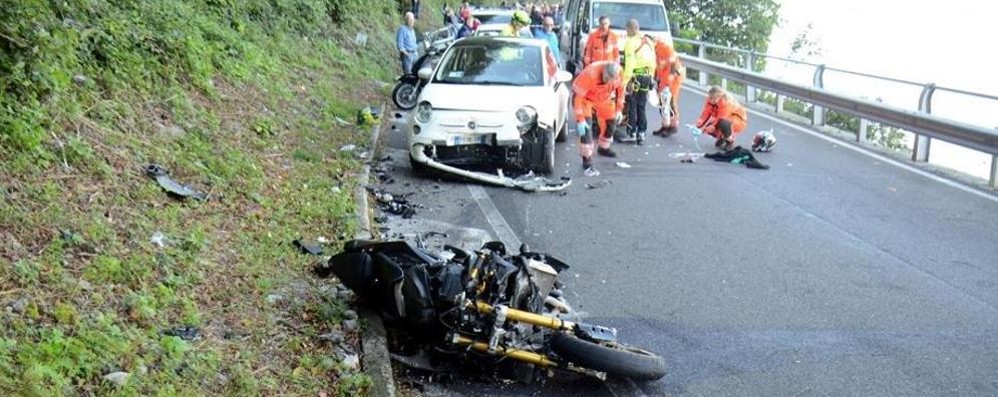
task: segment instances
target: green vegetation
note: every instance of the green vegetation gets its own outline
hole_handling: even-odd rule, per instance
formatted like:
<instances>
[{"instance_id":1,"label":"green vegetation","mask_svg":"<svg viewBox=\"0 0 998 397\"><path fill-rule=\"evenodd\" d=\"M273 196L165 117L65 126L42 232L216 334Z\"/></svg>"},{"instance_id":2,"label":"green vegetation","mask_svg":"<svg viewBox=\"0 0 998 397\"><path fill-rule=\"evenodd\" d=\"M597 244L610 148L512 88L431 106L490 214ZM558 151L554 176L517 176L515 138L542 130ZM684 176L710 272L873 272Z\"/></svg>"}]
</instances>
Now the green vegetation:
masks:
<instances>
[{"instance_id":1,"label":"green vegetation","mask_svg":"<svg viewBox=\"0 0 998 397\"><path fill-rule=\"evenodd\" d=\"M779 4L773 0L665 0L665 4L670 13L670 20L681 24L683 32L679 35L684 38L695 38L708 43L755 51L764 54L768 48L770 34L778 22L779 12ZM707 58L732 64L739 62L740 56L722 50L707 49ZM764 62L761 58L756 62Z\"/></svg>"},{"instance_id":2,"label":"green vegetation","mask_svg":"<svg viewBox=\"0 0 998 397\"><path fill-rule=\"evenodd\" d=\"M394 30L399 20L398 3L388 0L142 0L119 2L102 0L25 1L7 2L0 16L0 309L0 396L142 395L159 396L360 395L372 380L344 367L316 336L336 327L345 304L322 293L308 271L314 259L298 254L290 244L293 239L327 237L333 249L356 232L351 193L361 161L352 153L338 150L346 142L364 146L368 133L337 120L351 120L360 107L382 103L398 67L394 47ZM175 178L210 194L207 202L179 201L168 197L142 170L147 163L163 164ZM178 326L198 329L197 338L172 335ZM130 374L120 386L102 377L118 371ZM424 16L434 15L440 4L426 1ZM367 34L366 45L355 43L356 32Z\"/></svg>"}]
</instances>

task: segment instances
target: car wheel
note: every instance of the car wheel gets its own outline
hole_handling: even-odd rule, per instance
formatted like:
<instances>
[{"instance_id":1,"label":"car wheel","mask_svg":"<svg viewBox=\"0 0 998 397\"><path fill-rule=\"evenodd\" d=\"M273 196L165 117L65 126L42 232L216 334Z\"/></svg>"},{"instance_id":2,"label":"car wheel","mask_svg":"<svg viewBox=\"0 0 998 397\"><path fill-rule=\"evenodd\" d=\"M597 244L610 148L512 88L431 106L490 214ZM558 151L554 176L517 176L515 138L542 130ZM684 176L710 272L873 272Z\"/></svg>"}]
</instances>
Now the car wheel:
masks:
<instances>
[{"instance_id":1,"label":"car wheel","mask_svg":"<svg viewBox=\"0 0 998 397\"><path fill-rule=\"evenodd\" d=\"M556 142L565 142L567 139L567 121L566 119L563 123L556 136Z\"/></svg>"},{"instance_id":2,"label":"car wheel","mask_svg":"<svg viewBox=\"0 0 998 397\"><path fill-rule=\"evenodd\" d=\"M537 132L539 134L538 139L538 158L534 168L538 174L549 175L554 172L555 160L555 133L551 130L542 130L538 129Z\"/></svg>"}]
</instances>

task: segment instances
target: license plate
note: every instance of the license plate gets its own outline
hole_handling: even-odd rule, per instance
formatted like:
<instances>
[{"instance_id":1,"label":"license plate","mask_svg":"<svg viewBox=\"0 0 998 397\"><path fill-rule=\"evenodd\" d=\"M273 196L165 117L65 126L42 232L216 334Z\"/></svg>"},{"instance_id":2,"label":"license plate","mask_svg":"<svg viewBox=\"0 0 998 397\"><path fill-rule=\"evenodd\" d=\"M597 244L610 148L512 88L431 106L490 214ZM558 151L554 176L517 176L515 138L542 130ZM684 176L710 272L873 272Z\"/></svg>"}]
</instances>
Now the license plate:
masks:
<instances>
[{"instance_id":1,"label":"license plate","mask_svg":"<svg viewBox=\"0 0 998 397\"><path fill-rule=\"evenodd\" d=\"M486 134L454 134L449 137L448 142L450 146L464 145L481 144L486 144L490 143L490 135Z\"/></svg>"}]
</instances>

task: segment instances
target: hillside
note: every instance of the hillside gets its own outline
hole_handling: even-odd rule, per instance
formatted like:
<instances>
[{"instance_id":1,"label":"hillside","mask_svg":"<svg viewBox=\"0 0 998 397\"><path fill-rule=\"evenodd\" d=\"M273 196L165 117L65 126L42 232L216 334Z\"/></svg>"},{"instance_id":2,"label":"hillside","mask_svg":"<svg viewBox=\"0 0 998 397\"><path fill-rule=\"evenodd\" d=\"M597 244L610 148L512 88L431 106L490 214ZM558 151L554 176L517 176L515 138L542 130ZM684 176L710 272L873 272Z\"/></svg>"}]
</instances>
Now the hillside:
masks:
<instances>
[{"instance_id":1,"label":"hillside","mask_svg":"<svg viewBox=\"0 0 998 397\"><path fill-rule=\"evenodd\" d=\"M371 382L343 359L356 336L348 332L342 346L318 337L339 329L347 307L341 292L312 278L307 271L316 257L302 255L292 244L293 239L328 239L327 254L356 232L351 193L367 139L367 129L353 125L359 108L384 104L398 68L393 34L400 21L398 3L388 0L224 0L46 1L6 2L0 21L0 323L0 396L144 395L157 396L357 395ZM173 178L207 194L206 201L170 198L145 171L147 164L161 164ZM439 21L440 2L425 1L419 28ZM356 151L340 151L345 144L357 144Z\"/></svg>"}]
</instances>

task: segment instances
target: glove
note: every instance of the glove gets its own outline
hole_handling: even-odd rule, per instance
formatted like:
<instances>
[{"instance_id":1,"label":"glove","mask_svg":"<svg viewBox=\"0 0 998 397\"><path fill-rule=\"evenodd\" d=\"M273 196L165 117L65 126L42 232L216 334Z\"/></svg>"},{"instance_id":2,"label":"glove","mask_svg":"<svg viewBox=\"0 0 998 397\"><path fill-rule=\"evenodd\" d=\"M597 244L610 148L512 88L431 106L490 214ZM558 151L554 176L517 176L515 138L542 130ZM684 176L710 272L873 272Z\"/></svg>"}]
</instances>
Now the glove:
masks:
<instances>
[{"instance_id":1,"label":"glove","mask_svg":"<svg viewBox=\"0 0 998 397\"><path fill-rule=\"evenodd\" d=\"M616 124L620 124L623 120L623 116L622 112L618 111L619 112L616 112L613 119Z\"/></svg>"},{"instance_id":2,"label":"glove","mask_svg":"<svg viewBox=\"0 0 998 397\"><path fill-rule=\"evenodd\" d=\"M591 127L587 121L580 121L582 122L577 122L577 130L578 134L580 137L585 136L587 132L591 130Z\"/></svg>"}]
</instances>

